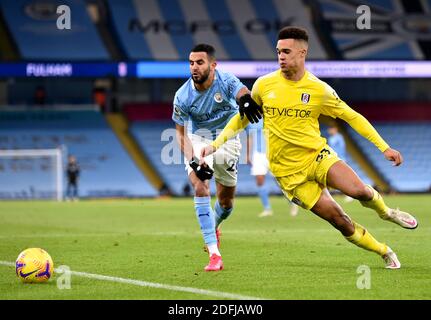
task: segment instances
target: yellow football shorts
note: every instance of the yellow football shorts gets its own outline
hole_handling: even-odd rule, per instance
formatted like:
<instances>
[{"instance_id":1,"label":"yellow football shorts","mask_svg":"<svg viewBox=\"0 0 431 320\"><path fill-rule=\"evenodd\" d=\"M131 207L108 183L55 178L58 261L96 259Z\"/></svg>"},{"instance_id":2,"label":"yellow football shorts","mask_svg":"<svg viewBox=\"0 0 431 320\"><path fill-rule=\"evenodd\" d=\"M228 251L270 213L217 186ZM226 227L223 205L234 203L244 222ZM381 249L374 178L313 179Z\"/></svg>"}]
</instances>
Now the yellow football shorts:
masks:
<instances>
[{"instance_id":1,"label":"yellow football shorts","mask_svg":"<svg viewBox=\"0 0 431 320\"><path fill-rule=\"evenodd\" d=\"M291 175L280 177L275 177L284 194L290 201L308 210L314 206L320 197L323 189L326 188L326 183L327 173L330 167L340 159L334 150L327 145L315 154L311 165L302 171Z\"/></svg>"}]
</instances>

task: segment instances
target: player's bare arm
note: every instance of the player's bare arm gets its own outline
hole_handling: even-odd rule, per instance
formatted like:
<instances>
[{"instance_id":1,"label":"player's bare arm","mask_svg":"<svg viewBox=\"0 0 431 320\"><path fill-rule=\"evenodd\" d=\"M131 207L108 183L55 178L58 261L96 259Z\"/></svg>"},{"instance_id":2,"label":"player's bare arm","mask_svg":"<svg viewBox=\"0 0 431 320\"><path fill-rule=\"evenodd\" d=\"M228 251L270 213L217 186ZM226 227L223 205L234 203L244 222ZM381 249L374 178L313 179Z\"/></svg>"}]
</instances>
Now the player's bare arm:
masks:
<instances>
[{"instance_id":1,"label":"player's bare arm","mask_svg":"<svg viewBox=\"0 0 431 320\"><path fill-rule=\"evenodd\" d=\"M199 159L194 155L193 146L191 142L189 137L185 133L185 127L180 125L176 124L176 134L177 140L181 150L189 162L190 167L192 168L198 178L203 181L211 179L213 175L213 170L205 163L200 163Z\"/></svg>"},{"instance_id":2,"label":"player's bare arm","mask_svg":"<svg viewBox=\"0 0 431 320\"><path fill-rule=\"evenodd\" d=\"M180 147L180 149L183 153L188 161L192 159L194 155L193 148L192 144L189 138L185 133L185 127L178 124L176 124L176 135L177 141Z\"/></svg>"},{"instance_id":3,"label":"player's bare arm","mask_svg":"<svg viewBox=\"0 0 431 320\"><path fill-rule=\"evenodd\" d=\"M211 145L209 145L201 149L200 160L199 164L201 165L205 165L206 164L204 158L212 154L216 151L216 148Z\"/></svg>"}]
</instances>

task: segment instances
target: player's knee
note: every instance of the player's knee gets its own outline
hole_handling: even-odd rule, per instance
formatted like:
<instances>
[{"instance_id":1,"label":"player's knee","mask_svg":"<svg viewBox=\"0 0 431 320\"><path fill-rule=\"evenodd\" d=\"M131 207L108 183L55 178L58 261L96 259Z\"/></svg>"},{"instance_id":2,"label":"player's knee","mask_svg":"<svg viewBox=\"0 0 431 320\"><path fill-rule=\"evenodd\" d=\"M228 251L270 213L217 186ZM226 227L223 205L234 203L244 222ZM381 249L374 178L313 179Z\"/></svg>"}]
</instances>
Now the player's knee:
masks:
<instances>
[{"instance_id":1,"label":"player's knee","mask_svg":"<svg viewBox=\"0 0 431 320\"><path fill-rule=\"evenodd\" d=\"M372 194L370 190L365 184L360 184L362 185L356 185L354 186L352 192L348 195L358 200L363 201L367 201L371 199L372 198Z\"/></svg>"},{"instance_id":2,"label":"player's knee","mask_svg":"<svg viewBox=\"0 0 431 320\"><path fill-rule=\"evenodd\" d=\"M354 227L352 223L348 217L344 214L340 214L335 216L334 216L331 222L336 228L338 230L345 236L353 235L354 231Z\"/></svg>"},{"instance_id":3,"label":"player's knee","mask_svg":"<svg viewBox=\"0 0 431 320\"><path fill-rule=\"evenodd\" d=\"M225 209L229 209L233 207L233 199L229 198L225 198L223 199L219 199L219 203L222 208Z\"/></svg>"},{"instance_id":4,"label":"player's knee","mask_svg":"<svg viewBox=\"0 0 431 320\"><path fill-rule=\"evenodd\" d=\"M199 197L203 197L208 196L210 195L210 191L208 186L204 183L200 181L199 181L194 184L195 196Z\"/></svg>"},{"instance_id":5,"label":"player's knee","mask_svg":"<svg viewBox=\"0 0 431 320\"><path fill-rule=\"evenodd\" d=\"M350 219L344 212L340 206L334 201L332 204L333 205L332 212L333 212L330 217L329 222L338 230L344 235L347 236L353 234L354 230L354 227Z\"/></svg>"}]
</instances>

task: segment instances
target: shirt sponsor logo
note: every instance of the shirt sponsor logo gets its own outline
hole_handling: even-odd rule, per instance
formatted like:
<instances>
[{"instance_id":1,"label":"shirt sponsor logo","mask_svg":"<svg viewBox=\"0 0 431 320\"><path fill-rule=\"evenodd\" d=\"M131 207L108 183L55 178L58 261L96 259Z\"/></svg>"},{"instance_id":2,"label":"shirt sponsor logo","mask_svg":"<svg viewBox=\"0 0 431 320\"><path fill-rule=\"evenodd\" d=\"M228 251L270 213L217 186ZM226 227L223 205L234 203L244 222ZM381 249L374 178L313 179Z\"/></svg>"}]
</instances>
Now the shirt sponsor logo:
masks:
<instances>
[{"instance_id":1,"label":"shirt sponsor logo","mask_svg":"<svg viewBox=\"0 0 431 320\"><path fill-rule=\"evenodd\" d=\"M266 115L271 116L282 116L300 118L309 118L311 114L311 110L307 110L292 108L279 108L264 106L264 111Z\"/></svg>"},{"instance_id":2,"label":"shirt sponsor logo","mask_svg":"<svg viewBox=\"0 0 431 320\"><path fill-rule=\"evenodd\" d=\"M213 120L218 119L222 116L224 116L224 114L222 114L227 112L226 116L227 115L231 115L230 111L235 109L230 105L225 105L215 108L210 112L202 114L192 114L193 119L197 121L207 121L213 119Z\"/></svg>"}]
</instances>

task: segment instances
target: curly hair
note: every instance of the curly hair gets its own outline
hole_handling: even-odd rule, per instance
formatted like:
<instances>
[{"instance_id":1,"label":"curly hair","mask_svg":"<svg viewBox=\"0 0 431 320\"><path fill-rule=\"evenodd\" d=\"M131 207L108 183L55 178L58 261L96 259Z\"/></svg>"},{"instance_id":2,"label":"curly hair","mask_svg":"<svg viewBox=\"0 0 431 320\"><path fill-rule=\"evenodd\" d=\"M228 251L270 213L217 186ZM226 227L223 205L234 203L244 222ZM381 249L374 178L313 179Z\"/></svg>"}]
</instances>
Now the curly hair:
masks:
<instances>
[{"instance_id":1,"label":"curly hair","mask_svg":"<svg viewBox=\"0 0 431 320\"><path fill-rule=\"evenodd\" d=\"M285 27L280 30L278 34L278 40L288 39L292 39L303 40L308 43L308 35L306 30L302 28L298 27L294 27L288 26L290 27Z\"/></svg>"}]
</instances>

